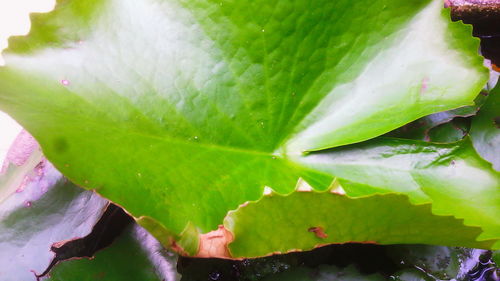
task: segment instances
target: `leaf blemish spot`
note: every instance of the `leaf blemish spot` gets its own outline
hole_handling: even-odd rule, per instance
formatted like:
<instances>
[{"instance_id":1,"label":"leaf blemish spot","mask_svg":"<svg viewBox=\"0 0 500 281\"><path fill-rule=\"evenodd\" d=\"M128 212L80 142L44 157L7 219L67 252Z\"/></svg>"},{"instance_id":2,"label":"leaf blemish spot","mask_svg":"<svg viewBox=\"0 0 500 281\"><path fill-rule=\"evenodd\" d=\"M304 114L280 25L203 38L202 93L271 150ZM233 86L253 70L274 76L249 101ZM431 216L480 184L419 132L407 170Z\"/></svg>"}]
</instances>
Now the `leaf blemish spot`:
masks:
<instances>
[{"instance_id":1,"label":"leaf blemish spot","mask_svg":"<svg viewBox=\"0 0 500 281\"><path fill-rule=\"evenodd\" d=\"M62 153L63 153L67 151L69 146L67 141L66 138L63 137L59 137L54 140L54 148L57 152Z\"/></svg>"},{"instance_id":2,"label":"leaf blemish spot","mask_svg":"<svg viewBox=\"0 0 500 281\"><path fill-rule=\"evenodd\" d=\"M313 232L316 236L317 237L323 239L327 238L328 236L324 231L322 227L310 227L308 230L308 232Z\"/></svg>"}]
</instances>

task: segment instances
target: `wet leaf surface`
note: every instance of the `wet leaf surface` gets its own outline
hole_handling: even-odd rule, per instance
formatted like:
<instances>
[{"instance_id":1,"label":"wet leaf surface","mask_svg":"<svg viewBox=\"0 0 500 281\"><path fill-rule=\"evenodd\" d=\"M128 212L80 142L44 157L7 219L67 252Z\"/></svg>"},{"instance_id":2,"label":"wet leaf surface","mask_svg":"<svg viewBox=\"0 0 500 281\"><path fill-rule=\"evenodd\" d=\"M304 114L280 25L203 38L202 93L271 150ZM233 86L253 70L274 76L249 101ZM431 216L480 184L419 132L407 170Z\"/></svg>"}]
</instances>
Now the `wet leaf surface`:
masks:
<instances>
[{"instance_id":1,"label":"wet leaf surface","mask_svg":"<svg viewBox=\"0 0 500 281\"><path fill-rule=\"evenodd\" d=\"M92 258L96 252L108 246L122 233L124 229L132 223L133 219L126 214L123 210L115 205L110 204L99 220L93 227L92 231L86 236L81 238L54 244L51 248L51 250L55 255L50 264L40 276L45 276L54 266L63 261L73 259L88 258Z\"/></svg>"},{"instance_id":2,"label":"wet leaf surface","mask_svg":"<svg viewBox=\"0 0 500 281\"><path fill-rule=\"evenodd\" d=\"M470 120L462 118L456 118L450 122L440 125L430 130L428 135L429 137L429 141L433 142L442 143L450 143L459 141L466 137L468 134L470 126Z\"/></svg>"},{"instance_id":3,"label":"wet leaf surface","mask_svg":"<svg viewBox=\"0 0 500 281\"><path fill-rule=\"evenodd\" d=\"M491 92L478 114L473 118L470 135L473 142L474 147L482 157L493 164L494 169L500 172L500 119L500 83Z\"/></svg>"},{"instance_id":4,"label":"wet leaf surface","mask_svg":"<svg viewBox=\"0 0 500 281\"><path fill-rule=\"evenodd\" d=\"M18 143L11 150L26 162L17 167L13 162L8 163L7 173L1 175L1 182L10 184L0 186L0 189L8 188L9 192L0 203L0 281L38 280L36 276L42 273L49 265L54 257L51 247L56 243L77 239L88 235L107 207L108 201L89 191L85 191L69 182L48 162L44 159L36 146L30 153L23 150ZM15 189L11 189L13 183L19 183Z\"/></svg>"},{"instance_id":5,"label":"wet leaf surface","mask_svg":"<svg viewBox=\"0 0 500 281\"><path fill-rule=\"evenodd\" d=\"M387 246L360 244L344 244L342 245L330 245L310 251L292 253L261 258L237 261L214 259L205 259L181 257L178 264L178 269L182 276L182 281L219 281L238 280L242 281L273 280L312 280L316 281L347 280L383 280L414 281L429 281L448 280L471 281L497 281L500 268L492 260L492 252L483 250L452 247L417 245L395 245Z\"/></svg>"},{"instance_id":6,"label":"wet leaf surface","mask_svg":"<svg viewBox=\"0 0 500 281\"><path fill-rule=\"evenodd\" d=\"M164 249L153 237L142 228L135 224L130 224L120 236L109 246L96 253L92 259L85 258L81 259L75 259L61 262L50 271L47 281L66 281L70 280L87 281L103 280L110 281L176 281L180 280L180 276L176 273L176 267L177 255Z\"/></svg>"},{"instance_id":7,"label":"wet leaf surface","mask_svg":"<svg viewBox=\"0 0 500 281\"><path fill-rule=\"evenodd\" d=\"M479 104L463 107L452 110L436 113L423 117L397 129L386 134L387 136L392 137L426 141L439 142L452 142L463 138L464 134L459 138L459 132L451 131L452 138L448 139L444 139L443 137L435 137L437 131L442 131L438 128L446 126L447 130L450 125L453 128L457 126L448 124L454 121L455 118L464 117L469 117L475 115L480 106ZM468 127L465 132L466 134L468 131Z\"/></svg>"},{"instance_id":8,"label":"wet leaf surface","mask_svg":"<svg viewBox=\"0 0 500 281\"><path fill-rule=\"evenodd\" d=\"M467 279L467 274L475 268L479 263L479 259L480 255L488 251L483 250L438 246L416 245L408 245L406 246L398 245L396 246L388 246L387 251L389 256L395 261L410 268L414 268L423 273L434 280L438 279L445 280L455 279L462 280Z\"/></svg>"}]
</instances>

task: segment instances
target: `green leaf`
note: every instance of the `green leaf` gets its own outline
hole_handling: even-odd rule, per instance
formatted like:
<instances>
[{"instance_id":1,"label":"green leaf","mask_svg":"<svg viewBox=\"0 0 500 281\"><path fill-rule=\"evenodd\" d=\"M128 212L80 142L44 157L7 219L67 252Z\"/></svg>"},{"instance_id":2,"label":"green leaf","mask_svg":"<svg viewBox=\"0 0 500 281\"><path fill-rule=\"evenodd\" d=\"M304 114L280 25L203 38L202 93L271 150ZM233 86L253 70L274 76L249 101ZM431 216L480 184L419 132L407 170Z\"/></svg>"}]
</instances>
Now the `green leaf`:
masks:
<instances>
[{"instance_id":1,"label":"green leaf","mask_svg":"<svg viewBox=\"0 0 500 281\"><path fill-rule=\"evenodd\" d=\"M439 215L452 215L458 218L464 218L464 225L481 226L484 231L480 236L480 240L485 239L498 239L500 235L500 219L498 215L500 211L500 174L493 170L490 164L479 157L472 146L470 140L466 139L460 142L448 144L432 144L419 141L381 138L372 141L341 148L336 148L297 159L310 168L333 174L339 178L339 182L347 194L354 197L363 197L374 194L397 193L408 195L413 204L432 203L432 213ZM500 247L498 242L495 247Z\"/></svg>"},{"instance_id":2,"label":"green leaf","mask_svg":"<svg viewBox=\"0 0 500 281\"><path fill-rule=\"evenodd\" d=\"M0 202L0 277L1 281L37 280L35 274L42 274L49 265L54 257L51 247L54 243L80 238L85 236L91 232L92 228L99 219L108 205L108 201L90 191L85 191L68 182L51 164L42 158L40 151L34 151L32 155L24 165L19 167L11 164L6 174L0 175L0 193L15 186L15 190L10 193L6 199ZM21 150L19 146L13 148Z\"/></svg>"},{"instance_id":3,"label":"green leaf","mask_svg":"<svg viewBox=\"0 0 500 281\"><path fill-rule=\"evenodd\" d=\"M374 244L397 244L401 243L449 245L468 243L468 247L485 248L491 246L492 241L476 242L476 238L481 231L479 228L463 226L463 222L452 217L442 217L432 214L430 204L415 206L410 205L407 197L400 195L379 195L355 199L333 193L297 192L287 196L272 195L264 198L259 201L245 205L232 212L226 217L225 226L234 236L234 240L229 245L229 250L234 257L249 256L253 257L265 255L270 252L279 253L285 253L298 249L308 250L323 245L335 243L360 242ZM391 206L386 209L380 206Z\"/></svg>"},{"instance_id":4,"label":"green leaf","mask_svg":"<svg viewBox=\"0 0 500 281\"><path fill-rule=\"evenodd\" d=\"M466 119L461 118L459 119L455 119L450 122L443 124L431 129L429 132L429 140L433 142L444 143L449 143L459 141L461 140L468 134L470 122Z\"/></svg>"},{"instance_id":5,"label":"green leaf","mask_svg":"<svg viewBox=\"0 0 500 281\"><path fill-rule=\"evenodd\" d=\"M467 106L447 111L435 113L421 118L386 134L387 136L392 137L437 142L444 142L448 141L451 142L459 140L463 138L464 134L459 132L460 130L451 124L458 117L469 117L475 115L480 106L476 104L473 106ZM446 139L447 135L445 134L451 131L451 135L456 137L450 139ZM436 134L444 136L442 137L436 136ZM443 130L446 132L442 134ZM458 125L461 125L461 121ZM454 127L457 130L453 130Z\"/></svg>"},{"instance_id":6,"label":"green leaf","mask_svg":"<svg viewBox=\"0 0 500 281\"><path fill-rule=\"evenodd\" d=\"M493 252L492 260L498 265L500 265L500 250L497 250Z\"/></svg>"},{"instance_id":7,"label":"green leaf","mask_svg":"<svg viewBox=\"0 0 500 281\"><path fill-rule=\"evenodd\" d=\"M75 259L61 262L50 271L48 281L66 281L70 280L87 281L101 280L112 281L173 281L180 280L180 276L176 273L175 264L177 258L174 254L163 249L159 243L149 234L142 228L136 225L132 225L110 246L97 253L92 259Z\"/></svg>"},{"instance_id":8,"label":"green leaf","mask_svg":"<svg viewBox=\"0 0 500 281\"><path fill-rule=\"evenodd\" d=\"M490 93L485 103L477 115L473 118L470 133L474 147L483 158L493 164L495 170L500 171L500 91L500 84L498 84Z\"/></svg>"},{"instance_id":9,"label":"green leaf","mask_svg":"<svg viewBox=\"0 0 500 281\"><path fill-rule=\"evenodd\" d=\"M196 254L200 243L199 234L217 229L228 212L246 202L261 199L265 185L282 195L292 193L300 177L318 191L326 190L336 174L304 167L302 153L364 141L385 133L411 121L429 114L472 104L474 97L487 81L487 72L477 54L478 40L470 37L471 28L451 21L441 1L418 0L334 1L277 0L214 1L206 0L61 0L54 12L36 17L32 31L28 37L11 40L5 68L0 69L0 108L13 116L38 139L49 159L66 175L77 184L96 191L125 208L165 245L171 245L189 254ZM398 185L398 177L383 187Z\"/></svg>"}]
</instances>

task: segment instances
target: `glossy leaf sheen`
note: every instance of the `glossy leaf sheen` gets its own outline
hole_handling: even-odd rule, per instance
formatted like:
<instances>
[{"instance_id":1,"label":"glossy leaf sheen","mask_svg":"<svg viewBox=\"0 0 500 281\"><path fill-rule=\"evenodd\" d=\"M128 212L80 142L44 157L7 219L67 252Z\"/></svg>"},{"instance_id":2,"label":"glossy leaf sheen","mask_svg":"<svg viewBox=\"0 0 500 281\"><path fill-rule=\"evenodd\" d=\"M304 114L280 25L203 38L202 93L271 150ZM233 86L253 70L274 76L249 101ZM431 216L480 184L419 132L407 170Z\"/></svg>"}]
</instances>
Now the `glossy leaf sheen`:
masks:
<instances>
[{"instance_id":1,"label":"glossy leaf sheen","mask_svg":"<svg viewBox=\"0 0 500 281\"><path fill-rule=\"evenodd\" d=\"M468 120L464 119L455 119L450 122L440 125L430 130L429 135L429 140L433 142L444 143L450 143L462 140L468 133L469 129L469 124Z\"/></svg>"},{"instance_id":2,"label":"glossy leaf sheen","mask_svg":"<svg viewBox=\"0 0 500 281\"><path fill-rule=\"evenodd\" d=\"M461 248L455 247L432 246L424 245L395 245L387 247L388 256L391 256L395 263L404 264L406 267L415 268L429 276L431 276L438 280L468 280L467 275L472 270L481 262L480 256L486 252L485 250Z\"/></svg>"},{"instance_id":3,"label":"glossy leaf sheen","mask_svg":"<svg viewBox=\"0 0 500 281\"><path fill-rule=\"evenodd\" d=\"M456 117L469 117L475 115L480 106L476 101L476 105L463 107L451 110L432 114L421 118L386 134L387 136L400 138L420 140L436 142L447 142L440 138L436 138L436 131L442 131L443 127L447 127L443 131L451 132L451 136L460 136L459 140L464 136L460 133L460 129L449 125L454 122ZM455 130L451 129L455 128Z\"/></svg>"},{"instance_id":4,"label":"glossy leaf sheen","mask_svg":"<svg viewBox=\"0 0 500 281\"><path fill-rule=\"evenodd\" d=\"M99 280L114 281L176 281L180 280L175 268L176 256L162 248L160 244L143 229L137 225L133 225L128 228L112 245L99 252L90 260L86 258L66 261L61 262L52 269L47 280L54 281L66 281L70 280L89 281Z\"/></svg>"},{"instance_id":5,"label":"glossy leaf sheen","mask_svg":"<svg viewBox=\"0 0 500 281\"><path fill-rule=\"evenodd\" d=\"M1 175L0 183L8 176L11 182L16 181L12 177L19 177L23 183L17 191L13 191L8 198L0 203L0 281L37 280L35 274L42 274L55 256L50 247L55 243L83 237L88 235L107 207L108 201L90 191L84 191L70 183L37 152L30 160L36 164L36 168L27 172L24 166L19 167L11 166L6 174ZM5 189L8 185L0 185L0 190ZM30 161L23 165L31 166ZM17 169L25 173L16 173Z\"/></svg>"},{"instance_id":6,"label":"glossy leaf sheen","mask_svg":"<svg viewBox=\"0 0 500 281\"><path fill-rule=\"evenodd\" d=\"M473 143L476 150L483 158L492 163L495 170L500 171L500 83L490 92L489 96L479 112L473 119L470 132Z\"/></svg>"},{"instance_id":7,"label":"glossy leaf sheen","mask_svg":"<svg viewBox=\"0 0 500 281\"><path fill-rule=\"evenodd\" d=\"M480 237L484 239L498 239L500 234L500 191L500 175L493 170L490 164L480 158L475 151L468 139L453 144L432 144L416 141L381 138L371 141L342 148L336 148L320 153L310 155L299 160L309 167L333 174L337 176L347 195L355 197L362 197L374 194L382 194L395 192L407 195L413 204L432 203L432 211L439 215L452 215L458 218L463 218L466 225L481 226L484 231Z\"/></svg>"},{"instance_id":8,"label":"glossy leaf sheen","mask_svg":"<svg viewBox=\"0 0 500 281\"><path fill-rule=\"evenodd\" d=\"M474 97L486 82L487 72L477 54L477 40L470 38L471 28L451 22L440 1L400 0L356 1L303 1L115 0L64 0L52 14L37 16L29 37L10 40L11 49L6 57L7 67L0 69L0 109L7 111L35 136L42 145L47 156L69 177L80 185L91 188L124 207L166 245L176 238L189 254L196 254L198 233L216 229L228 212L244 202L261 199L265 185L280 194L292 193L299 178L305 179L315 190L326 190L338 172L323 171L304 166L302 153L364 141L387 132L427 114L472 104Z\"/></svg>"}]
</instances>

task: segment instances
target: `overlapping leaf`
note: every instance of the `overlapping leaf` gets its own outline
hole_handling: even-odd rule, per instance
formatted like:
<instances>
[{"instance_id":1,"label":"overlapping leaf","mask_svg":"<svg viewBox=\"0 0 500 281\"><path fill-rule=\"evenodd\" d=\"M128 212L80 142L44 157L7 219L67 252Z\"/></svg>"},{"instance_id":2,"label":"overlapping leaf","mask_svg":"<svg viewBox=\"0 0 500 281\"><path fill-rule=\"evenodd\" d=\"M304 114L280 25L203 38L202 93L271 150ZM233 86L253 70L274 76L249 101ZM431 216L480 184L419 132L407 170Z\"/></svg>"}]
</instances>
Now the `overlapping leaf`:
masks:
<instances>
[{"instance_id":1,"label":"overlapping leaf","mask_svg":"<svg viewBox=\"0 0 500 281\"><path fill-rule=\"evenodd\" d=\"M90 233L94 224L99 220L109 202L91 191L85 191L70 183L42 157L40 152L36 150L23 166L17 167L12 163L5 174L1 175L0 186L0 191L7 189L12 191L0 203L0 281L37 280L36 275L42 274L50 264L54 257L54 253L50 250L53 244L83 237ZM17 153L23 153L21 147L17 146ZM15 182L15 190L11 189Z\"/></svg>"},{"instance_id":2,"label":"overlapping leaf","mask_svg":"<svg viewBox=\"0 0 500 281\"><path fill-rule=\"evenodd\" d=\"M247 255L254 256L261 256L271 252L284 253L292 251L296 248L307 250L326 244L337 243L359 242L373 244L398 244L402 243L429 244L466 245L470 247L483 248L491 247L493 241L475 242L477 235L481 232L478 228L470 227L465 227L461 221L451 217L433 216L429 205L413 206L409 204L407 196L397 195L373 196L356 199L328 192L317 194L313 192L298 192L285 197L275 196L261 199L258 203L251 203L229 214L225 222L226 228L234 234L234 241L229 245L229 249L233 256L239 257Z\"/></svg>"},{"instance_id":3,"label":"overlapping leaf","mask_svg":"<svg viewBox=\"0 0 500 281\"><path fill-rule=\"evenodd\" d=\"M395 192L407 195L414 204L432 203L433 212L442 215L452 215L456 217L465 219L465 224L470 225L482 226L484 231L481 237L489 239L498 239L500 232L500 221L498 215L500 211L500 175L493 170L490 164L479 157L468 140L450 144L427 144L423 142L416 141L389 139L380 139L343 148L338 148L301 158L307 166L333 174L340 178L339 182L349 196L360 197L378 193L390 193Z\"/></svg>"},{"instance_id":4,"label":"overlapping leaf","mask_svg":"<svg viewBox=\"0 0 500 281\"><path fill-rule=\"evenodd\" d=\"M172 253L167 251L149 234L143 229L136 225L129 227L111 246L97 253L94 259L78 259L66 261L60 263L52 269L47 280L54 281L81 280L80 281L102 280L111 281L135 281L139 280L144 281L176 281L180 280L180 276L176 272L175 266L176 256Z\"/></svg>"},{"instance_id":5,"label":"overlapping leaf","mask_svg":"<svg viewBox=\"0 0 500 281\"><path fill-rule=\"evenodd\" d=\"M472 120L471 135L474 147L483 158L492 163L494 168L498 171L500 171L500 84L496 84L498 85L493 89L476 117Z\"/></svg>"},{"instance_id":6,"label":"overlapping leaf","mask_svg":"<svg viewBox=\"0 0 500 281\"><path fill-rule=\"evenodd\" d=\"M468 132L463 125L463 120L459 119L460 118L474 116L480 107L478 104L473 106L467 106L447 111L440 112L423 117L395 130L386 134L387 136L400 138L420 140L434 142L452 142L462 139Z\"/></svg>"},{"instance_id":7,"label":"overlapping leaf","mask_svg":"<svg viewBox=\"0 0 500 281\"><path fill-rule=\"evenodd\" d=\"M246 202L262 198L265 185L281 195L292 193L300 177L318 191L326 191L335 177L343 178L345 170L338 168L343 159L331 158L333 169L310 165L316 154L305 157L303 153L363 141L380 135L427 114L472 104L474 97L484 85L488 74L477 54L477 41L470 37L470 28L450 21L440 1L311 1L106 0L83 1L63 0L53 13L36 17L29 37L12 40L6 67L0 70L0 108L11 114L39 140L47 156L69 177L80 185L91 188L124 207L164 243L194 254L198 252L200 234L216 229L229 211ZM490 227L492 222L471 217L489 218L494 209L483 208L483 200L491 207L499 191L495 190L492 197L476 196L472 201L479 204L472 214L455 207L446 213L462 218L473 226ZM463 164L468 169L485 168L469 177L475 184L472 193L498 186L498 176L474 155L467 154ZM394 170L391 179L375 170L362 165L353 167L359 174L386 179L378 187L390 192L400 192L399 182L407 186L416 180ZM418 180L439 187L453 188L454 181L443 177L456 170L430 165L428 173L411 172ZM427 197L417 197L435 203L454 195L427 192ZM380 196L380 213L391 209L392 196ZM474 234L460 241L441 239L443 244L476 243ZM495 228L480 239L498 239L499 234ZM436 149L419 144L421 151ZM382 226L390 227L391 221L381 221ZM416 188L411 192L422 195L423 191ZM457 185L458 194L466 192ZM395 141L394 146L408 145Z\"/></svg>"}]
</instances>

